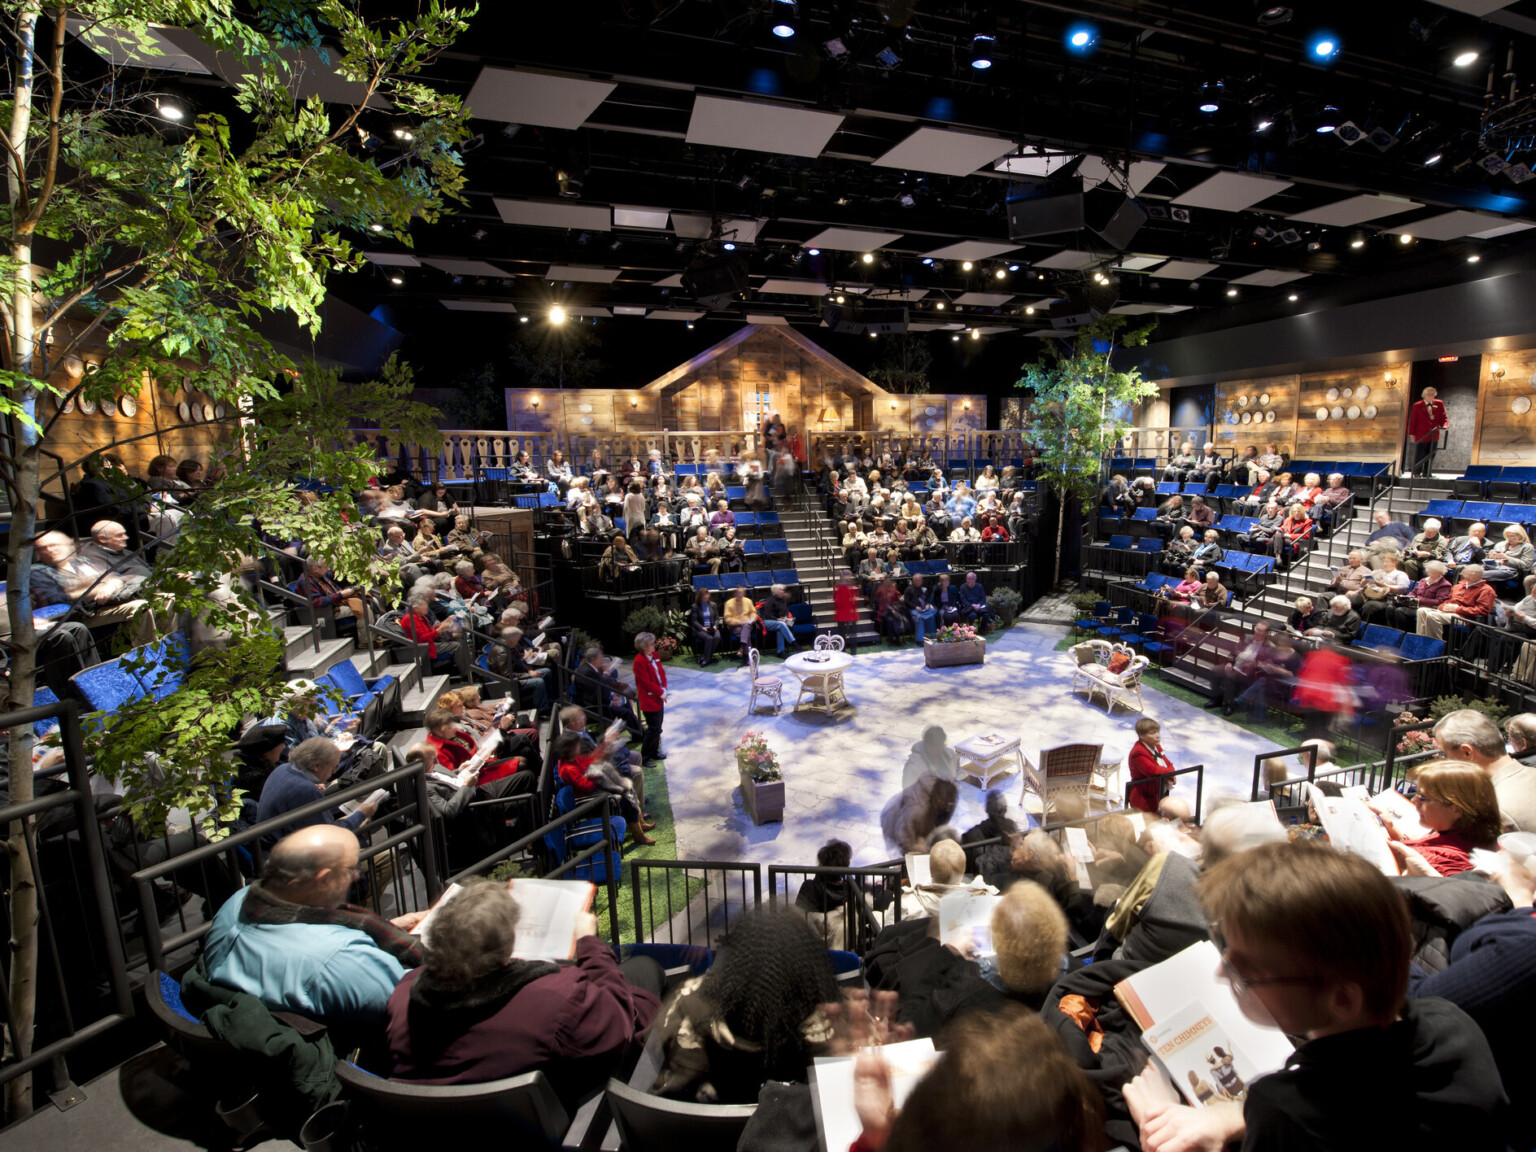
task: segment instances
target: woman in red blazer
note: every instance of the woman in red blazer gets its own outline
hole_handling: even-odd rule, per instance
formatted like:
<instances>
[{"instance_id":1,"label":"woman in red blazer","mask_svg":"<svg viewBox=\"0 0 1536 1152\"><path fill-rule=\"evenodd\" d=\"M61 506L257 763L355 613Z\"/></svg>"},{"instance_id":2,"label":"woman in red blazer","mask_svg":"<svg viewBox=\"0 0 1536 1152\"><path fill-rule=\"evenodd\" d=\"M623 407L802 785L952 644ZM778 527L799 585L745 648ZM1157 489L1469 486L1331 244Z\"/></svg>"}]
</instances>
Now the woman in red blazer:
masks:
<instances>
[{"instance_id":1,"label":"woman in red blazer","mask_svg":"<svg viewBox=\"0 0 1536 1152\"><path fill-rule=\"evenodd\" d=\"M1160 727L1157 721L1144 717L1136 722L1135 729L1138 738L1128 755L1129 771L1133 781L1148 781L1130 788L1129 806L1142 811L1156 814L1160 800L1169 791L1170 783L1156 779L1175 771L1175 767L1163 752L1160 743Z\"/></svg>"},{"instance_id":2,"label":"woman in red blazer","mask_svg":"<svg viewBox=\"0 0 1536 1152\"><path fill-rule=\"evenodd\" d=\"M644 720L645 730L641 748L642 767L653 767L659 759L664 758L660 745L664 708L667 692L667 679L665 667L654 653L656 638L652 633L642 632L635 636L636 655L632 665L638 700L638 706Z\"/></svg>"}]
</instances>

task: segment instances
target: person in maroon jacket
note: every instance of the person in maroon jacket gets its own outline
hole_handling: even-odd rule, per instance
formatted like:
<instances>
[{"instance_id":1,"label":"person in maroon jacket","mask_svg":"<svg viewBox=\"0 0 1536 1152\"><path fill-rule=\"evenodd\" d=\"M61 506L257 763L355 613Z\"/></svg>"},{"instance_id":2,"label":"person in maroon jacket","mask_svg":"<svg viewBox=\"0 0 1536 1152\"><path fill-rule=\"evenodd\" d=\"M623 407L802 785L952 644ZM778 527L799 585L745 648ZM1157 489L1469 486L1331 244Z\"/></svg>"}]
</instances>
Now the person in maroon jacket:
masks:
<instances>
[{"instance_id":1,"label":"person in maroon jacket","mask_svg":"<svg viewBox=\"0 0 1536 1152\"><path fill-rule=\"evenodd\" d=\"M596 936L597 919L587 912L578 919L573 965L514 959L518 907L503 884L475 880L434 912L422 966L407 973L387 1002L387 1034L392 1078L430 1084L477 1084L542 1070L568 1111L601 1086L636 1046L659 1009L664 973L651 957L633 957L619 965L611 948Z\"/></svg>"},{"instance_id":2,"label":"person in maroon jacket","mask_svg":"<svg viewBox=\"0 0 1536 1152\"><path fill-rule=\"evenodd\" d=\"M641 749L642 767L654 767L659 759L666 758L660 747L664 707L667 696L667 677L665 667L655 654L656 637L652 633L643 632L636 635L634 642L637 652L632 665L639 705L645 727Z\"/></svg>"},{"instance_id":3,"label":"person in maroon jacket","mask_svg":"<svg viewBox=\"0 0 1536 1152\"><path fill-rule=\"evenodd\" d=\"M1132 781L1147 781L1130 788L1129 805L1144 812L1157 813L1159 801L1168 793L1170 785L1156 778L1175 772L1175 767L1162 750L1160 742L1160 724L1151 718L1143 717L1135 723L1137 739L1128 756L1128 766Z\"/></svg>"},{"instance_id":4,"label":"person in maroon jacket","mask_svg":"<svg viewBox=\"0 0 1536 1152\"><path fill-rule=\"evenodd\" d=\"M1432 464L1433 454L1438 442L1440 430L1448 427L1448 418L1445 406L1437 397L1437 389L1425 388L1421 394L1421 400L1411 407L1408 424L1409 451L1410 455L1408 471L1410 475L1419 472L1422 464L1423 471L1427 473Z\"/></svg>"}]
</instances>

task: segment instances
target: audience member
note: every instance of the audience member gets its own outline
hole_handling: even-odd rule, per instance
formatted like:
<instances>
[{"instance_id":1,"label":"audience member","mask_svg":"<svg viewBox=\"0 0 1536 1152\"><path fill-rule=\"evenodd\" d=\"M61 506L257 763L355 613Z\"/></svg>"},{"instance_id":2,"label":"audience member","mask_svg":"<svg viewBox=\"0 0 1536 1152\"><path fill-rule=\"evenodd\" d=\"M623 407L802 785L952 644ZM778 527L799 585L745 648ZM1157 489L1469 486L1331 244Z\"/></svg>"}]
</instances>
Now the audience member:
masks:
<instances>
[{"instance_id":1,"label":"audience member","mask_svg":"<svg viewBox=\"0 0 1536 1152\"><path fill-rule=\"evenodd\" d=\"M752 646L753 630L761 621L755 604L747 598L745 587L737 586L726 600L723 613L726 627L738 639L740 659L744 665L749 659L748 651Z\"/></svg>"},{"instance_id":2,"label":"audience member","mask_svg":"<svg viewBox=\"0 0 1536 1152\"><path fill-rule=\"evenodd\" d=\"M951 781L957 780L958 759L954 750L948 745L946 731L939 725L930 725L924 729L922 738L913 744L903 769L902 788L909 788L923 776L928 775Z\"/></svg>"},{"instance_id":3,"label":"audience member","mask_svg":"<svg viewBox=\"0 0 1536 1152\"><path fill-rule=\"evenodd\" d=\"M926 851L928 836L939 826L947 823L955 808L958 798L958 791L954 782L925 772L887 803L881 813L881 826L887 843L897 848L903 853Z\"/></svg>"},{"instance_id":4,"label":"audience member","mask_svg":"<svg viewBox=\"0 0 1536 1152\"><path fill-rule=\"evenodd\" d=\"M1381 816L1388 830L1392 850L1408 875L1452 875L1472 869L1471 853L1474 849L1493 850L1500 832L1500 817L1497 797L1489 775L1475 764L1451 760L1434 762L1421 768L1415 779L1414 805L1421 823L1431 831L1428 835L1404 840L1389 813Z\"/></svg>"},{"instance_id":5,"label":"audience member","mask_svg":"<svg viewBox=\"0 0 1536 1152\"><path fill-rule=\"evenodd\" d=\"M1536 768L1531 768L1509 753L1504 739L1497 727L1485 714L1472 709L1459 709L1446 714L1433 728L1433 743L1447 759L1474 764L1489 776L1496 796L1503 829L1507 830L1536 832ZM1507 721L1507 727L1516 724L1523 719L1517 716Z\"/></svg>"},{"instance_id":6,"label":"audience member","mask_svg":"<svg viewBox=\"0 0 1536 1152\"><path fill-rule=\"evenodd\" d=\"M257 819L264 823L325 796L325 786L335 775L341 763L342 754L335 741L322 735L303 740L289 751L287 762L279 764L268 776L261 793ZM314 825L335 825L354 832L374 816L379 804L365 800L351 813L338 820L329 809L314 813L281 828L282 834Z\"/></svg>"},{"instance_id":7,"label":"audience member","mask_svg":"<svg viewBox=\"0 0 1536 1152\"><path fill-rule=\"evenodd\" d=\"M1482 565L1473 563L1465 566L1462 570L1460 579L1444 602L1435 608L1421 606L1417 611L1417 634L1435 638L1443 638L1446 624L1459 620L1484 620L1492 613L1497 593L1484 579Z\"/></svg>"},{"instance_id":8,"label":"audience member","mask_svg":"<svg viewBox=\"0 0 1536 1152\"><path fill-rule=\"evenodd\" d=\"M1129 803L1132 808L1151 813L1157 811L1159 801L1166 796L1171 783L1156 779L1174 772L1176 768L1163 751L1160 741L1160 723L1148 717L1142 717L1135 722L1136 741L1128 754L1128 764L1131 780L1144 783L1134 783L1130 790Z\"/></svg>"}]
</instances>

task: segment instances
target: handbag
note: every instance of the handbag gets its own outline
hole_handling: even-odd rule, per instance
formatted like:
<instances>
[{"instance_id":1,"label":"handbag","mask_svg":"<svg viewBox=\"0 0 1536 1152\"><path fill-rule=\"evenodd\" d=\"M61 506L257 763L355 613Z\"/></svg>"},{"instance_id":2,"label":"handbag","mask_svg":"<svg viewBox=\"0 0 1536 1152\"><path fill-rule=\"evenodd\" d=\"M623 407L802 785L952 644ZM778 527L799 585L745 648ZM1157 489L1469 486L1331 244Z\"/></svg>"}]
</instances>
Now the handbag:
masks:
<instances>
[{"instance_id":1,"label":"handbag","mask_svg":"<svg viewBox=\"0 0 1536 1152\"><path fill-rule=\"evenodd\" d=\"M1362 595L1367 600L1376 601L1385 599L1391 594L1392 590L1389 586L1378 581L1371 581L1362 588Z\"/></svg>"}]
</instances>

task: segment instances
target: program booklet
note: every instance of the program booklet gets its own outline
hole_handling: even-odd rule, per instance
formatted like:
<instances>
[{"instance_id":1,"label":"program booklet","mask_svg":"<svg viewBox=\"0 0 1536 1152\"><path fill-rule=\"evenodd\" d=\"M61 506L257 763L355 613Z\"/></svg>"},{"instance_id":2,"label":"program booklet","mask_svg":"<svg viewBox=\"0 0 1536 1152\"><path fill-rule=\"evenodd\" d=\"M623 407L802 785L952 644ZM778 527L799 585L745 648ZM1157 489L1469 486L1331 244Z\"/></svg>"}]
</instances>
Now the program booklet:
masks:
<instances>
[{"instance_id":1,"label":"program booklet","mask_svg":"<svg viewBox=\"0 0 1536 1152\"><path fill-rule=\"evenodd\" d=\"M1256 1024L1242 1012L1227 981L1217 975L1221 956L1212 942L1203 941L1114 985L1114 994L1143 1032L1143 1039L1191 1104L1198 1107L1214 1102L1239 1098L1231 1094L1257 1078L1282 1068L1294 1047L1278 1028ZM1195 1084L1190 1081L1189 1072L1198 1072ZM1164 1059L1163 1048L1172 1059Z\"/></svg>"},{"instance_id":2,"label":"program booklet","mask_svg":"<svg viewBox=\"0 0 1536 1152\"><path fill-rule=\"evenodd\" d=\"M595 885L584 881L548 880L529 878L515 878L507 882L507 891L519 909L512 955L514 959L555 961L572 959L575 953L577 917L590 910L596 890ZM439 909L463 890L459 884L451 883L414 931L429 946L431 927Z\"/></svg>"},{"instance_id":3,"label":"program booklet","mask_svg":"<svg viewBox=\"0 0 1536 1152\"><path fill-rule=\"evenodd\" d=\"M993 912L1000 898L984 889L962 887L943 893L939 903L939 938L942 943L950 942L955 934L969 932L978 955L990 955L995 951L992 944L990 923Z\"/></svg>"},{"instance_id":4,"label":"program booklet","mask_svg":"<svg viewBox=\"0 0 1536 1152\"><path fill-rule=\"evenodd\" d=\"M1310 802L1331 845L1337 850L1361 856L1387 876L1400 876L1401 870L1391 848L1386 829L1376 814L1362 802L1344 797L1328 797L1314 789L1309 789Z\"/></svg>"},{"instance_id":5,"label":"program booklet","mask_svg":"<svg viewBox=\"0 0 1536 1152\"><path fill-rule=\"evenodd\" d=\"M933 884L931 873L929 854L907 853L905 857L907 876L911 887L916 888Z\"/></svg>"},{"instance_id":6,"label":"program booklet","mask_svg":"<svg viewBox=\"0 0 1536 1152\"><path fill-rule=\"evenodd\" d=\"M814 1087L813 1100L823 1152L845 1152L858 1137L862 1129L854 1104L853 1056L815 1057L812 1072ZM884 1045L878 1049L889 1067L893 1103L898 1110L904 1105L913 1088L939 1058L931 1037Z\"/></svg>"}]
</instances>

